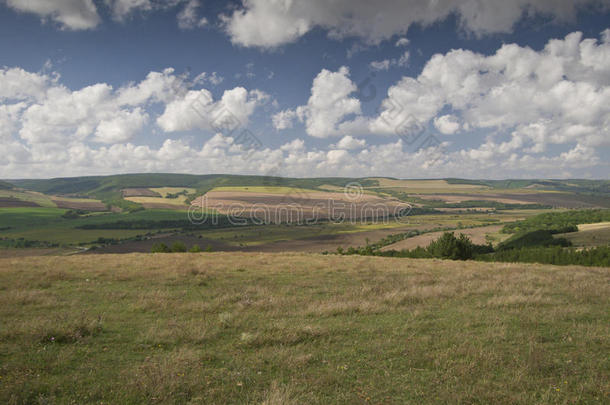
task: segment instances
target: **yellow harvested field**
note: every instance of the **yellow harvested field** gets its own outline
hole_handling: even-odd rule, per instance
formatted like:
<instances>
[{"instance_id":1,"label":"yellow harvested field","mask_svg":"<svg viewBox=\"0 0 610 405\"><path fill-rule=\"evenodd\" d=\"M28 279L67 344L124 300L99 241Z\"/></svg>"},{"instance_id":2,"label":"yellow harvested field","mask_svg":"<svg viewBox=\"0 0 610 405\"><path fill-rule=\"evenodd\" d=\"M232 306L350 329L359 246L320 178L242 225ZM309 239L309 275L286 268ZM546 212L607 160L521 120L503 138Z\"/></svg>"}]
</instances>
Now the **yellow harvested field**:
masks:
<instances>
[{"instance_id":1,"label":"yellow harvested field","mask_svg":"<svg viewBox=\"0 0 610 405\"><path fill-rule=\"evenodd\" d=\"M432 232L406 239L382 248L383 251L394 250L413 249L419 247L426 247L433 241L439 238L445 232L442 231L438 232ZM489 241L486 235L494 235L494 237L498 234L503 225L495 225L491 226L481 227L451 231L458 235L462 233L467 236L476 244L485 244ZM511 235L506 235L507 237Z\"/></svg>"},{"instance_id":2,"label":"yellow harvested field","mask_svg":"<svg viewBox=\"0 0 610 405\"><path fill-rule=\"evenodd\" d=\"M595 230L607 228L610 228L610 222L599 222L601 223L583 224L578 225L578 230L581 231Z\"/></svg>"},{"instance_id":3,"label":"yellow harvested field","mask_svg":"<svg viewBox=\"0 0 610 405\"><path fill-rule=\"evenodd\" d=\"M141 196L127 197L124 199L141 204L146 208L185 208L186 206L187 195L180 195L175 198L164 198L169 194L175 194L180 193L186 190L188 195L197 191L193 188L177 187L164 187L160 188L153 188L147 189L151 192L157 193L163 197L155 197Z\"/></svg>"},{"instance_id":4,"label":"yellow harvested field","mask_svg":"<svg viewBox=\"0 0 610 405\"><path fill-rule=\"evenodd\" d=\"M298 193L299 194L316 192L314 190L292 187L270 186L227 186L225 187L217 187L211 190L207 194L214 192L224 192L247 193L256 193L271 194L275 195L280 194L284 194L286 195Z\"/></svg>"},{"instance_id":5,"label":"yellow harvested field","mask_svg":"<svg viewBox=\"0 0 610 405\"><path fill-rule=\"evenodd\" d=\"M320 189L331 191L335 191L340 192L344 190L344 188L339 186L329 184L325 184L318 187Z\"/></svg>"},{"instance_id":6,"label":"yellow harvested field","mask_svg":"<svg viewBox=\"0 0 610 405\"><path fill-rule=\"evenodd\" d=\"M445 180L401 180L382 178L371 178L371 180L377 180L380 186L370 187L367 188L375 188L379 187L386 188L396 188L419 189L431 191L432 190L471 190L490 189L487 187L478 185L462 184L450 184Z\"/></svg>"},{"instance_id":7,"label":"yellow harvested field","mask_svg":"<svg viewBox=\"0 0 610 405\"><path fill-rule=\"evenodd\" d=\"M137 203L142 204L146 207L147 204L161 205L168 206L166 205L173 206L177 206L179 207L186 206L185 199L186 201L186 196L180 196L177 198L173 199L157 197L126 197L125 200L131 201Z\"/></svg>"}]
</instances>

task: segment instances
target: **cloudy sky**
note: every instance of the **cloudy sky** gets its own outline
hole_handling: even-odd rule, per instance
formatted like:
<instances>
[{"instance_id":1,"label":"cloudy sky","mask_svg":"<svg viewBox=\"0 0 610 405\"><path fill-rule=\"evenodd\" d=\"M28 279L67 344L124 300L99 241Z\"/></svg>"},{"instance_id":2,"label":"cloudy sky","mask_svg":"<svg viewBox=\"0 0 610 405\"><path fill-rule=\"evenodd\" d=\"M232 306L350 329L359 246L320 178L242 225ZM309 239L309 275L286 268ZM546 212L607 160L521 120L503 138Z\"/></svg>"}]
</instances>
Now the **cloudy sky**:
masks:
<instances>
[{"instance_id":1,"label":"cloudy sky","mask_svg":"<svg viewBox=\"0 0 610 405\"><path fill-rule=\"evenodd\" d=\"M610 178L610 0L235 0L0 0L0 178L30 178L144 172L269 174L287 176L388 176L402 178Z\"/></svg>"}]
</instances>

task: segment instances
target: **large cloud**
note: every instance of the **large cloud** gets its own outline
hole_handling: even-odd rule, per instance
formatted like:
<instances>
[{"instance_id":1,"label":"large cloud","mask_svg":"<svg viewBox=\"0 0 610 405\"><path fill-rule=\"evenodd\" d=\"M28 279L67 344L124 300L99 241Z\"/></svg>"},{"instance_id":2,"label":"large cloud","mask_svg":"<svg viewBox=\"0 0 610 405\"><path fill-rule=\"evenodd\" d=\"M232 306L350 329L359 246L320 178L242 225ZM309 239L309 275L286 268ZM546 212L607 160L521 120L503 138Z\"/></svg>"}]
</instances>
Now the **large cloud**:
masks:
<instances>
[{"instance_id":1,"label":"large cloud","mask_svg":"<svg viewBox=\"0 0 610 405\"><path fill-rule=\"evenodd\" d=\"M356 88L345 68L335 73L324 70L317 76L307 105L275 114L273 122L277 130L290 127L296 117L304 122L307 134L316 137L367 135L382 135L404 139L409 149L422 159L425 167L454 167L458 161L489 173L500 168L507 173L524 167L538 173L554 168L583 168L601 163L597 154L610 144L610 30L605 30L599 40L583 38L581 33L575 32L562 39L551 40L540 52L513 44L504 45L494 54L487 56L462 49L433 56L417 78L405 77L389 88L378 115L371 117L361 115L359 102L351 97ZM478 146L447 152L445 144L434 152L410 143L409 130L429 131L436 127L436 136L456 134L453 140L465 145L473 141L463 139L473 132L487 134L487 139ZM326 157L336 162L354 158L343 152L334 152ZM325 93L318 90L329 87L334 90ZM358 156L367 155L370 151L364 150ZM318 109L316 100L323 100ZM331 83L341 83L332 88ZM378 167L371 161L371 168Z\"/></svg>"},{"instance_id":2,"label":"large cloud","mask_svg":"<svg viewBox=\"0 0 610 405\"><path fill-rule=\"evenodd\" d=\"M26 147L16 142L5 143L6 154L0 155L0 163L4 177L39 177L138 172L229 173L240 174L277 175L295 177L330 176L362 177L382 175L400 178L437 177L455 177L457 172L462 177L480 178L483 172L486 178L523 177L522 167L528 167L527 175L541 177L564 177L585 176L600 161L592 148L578 146L556 156L542 157L525 154L520 156L515 154L504 160L487 159L481 156L485 151L460 151L447 153L439 159L427 150L409 151L401 139L377 145L371 145L364 149L350 141L342 141L328 149L306 148L302 140L293 140L277 148L266 146L250 151L245 151L234 138L216 134L198 149L181 140L167 139L159 148L129 143L120 143L94 148L81 142L65 146L54 144L37 144ZM494 154L495 145L490 145L490 157Z\"/></svg>"},{"instance_id":3,"label":"large cloud","mask_svg":"<svg viewBox=\"0 0 610 405\"><path fill-rule=\"evenodd\" d=\"M538 177L607 176L607 164L602 157L610 141L610 30L606 30L599 40L583 38L579 32L550 42L540 51L509 44L488 56L462 50L436 55L426 64L418 77L404 77L388 89L379 114L368 116L362 114L355 87L345 66L336 71L322 70L313 81L310 96L306 104L275 116L274 124L279 128L287 128L297 119L301 120L308 135L319 138L338 137L325 148L320 140L313 141L314 147L298 139L288 139L279 147L263 146L248 151L238 139L240 132L236 126L230 136L216 120L220 112L242 126L247 124L258 107L270 98L264 93L239 87L225 90L216 100L207 89L187 87L186 78L176 75L172 69L150 73L142 81L115 88L103 82L75 90L60 85L58 76L27 72L18 68L0 69L0 139L4 153L0 155L0 165L4 177L37 177L159 171L202 173L227 173L276 174L288 176L324 176L465 177ZM198 128L220 131L201 146L195 147L183 139L165 139L160 147L135 143L135 134L142 133L148 123L157 123L159 129L170 132ZM414 148L396 134L405 119L417 120L430 130L435 127L453 143L450 148ZM391 135L363 139L362 134ZM478 141L480 134L486 135L486 140Z\"/></svg>"},{"instance_id":4,"label":"large cloud","mask_svg":"<svg viewBox=\"0 0 610 405\"><path fill-rule=\"evenodd\" d=\"M84 30L96 28L102 21L96 3L105 5L114 19L123 22L136 13L146 13L159 10L166 10L184 4L184 6L177 16L177 21L180 28L187 29L205 26L208 20L198 16L199 0L102 0L63 0L0 0L5 3L11 8L19 12L31 13L39 16L42 22L52 21L59 25L59 29L70 30Z\"/></svg>"},{"instance_id":5,"label":"large cloud","mask_svg":"<svg viewBox=\"0 0 610 405\"><path fill-rule=\"evenodd\" d=\"M354 114L361 114L360 100L349 96L356 91L357 87L349 78L349 68L341 67L336 73L323 69L313 81L311 92L307 105L298 107L295 111L288 110L280 112L272 118L276 129L284 129L291 126L291 120L297 117L305 123L307 133L311 136L321 138L340 135L339 125L345 117Z\"/></svg>"},{"instance_id":6,"label":"large cloud","mask_svg":"<svg viewBox=\"0 0 610 405\"><path fill-rule=\"evenodd\" d=\"M462 116L464 130L480 129L493 132L510 133L512 141L504 146L505 151L527 148L535 153L543 152L548 144L578 143L583 145L596 146L610 143L610 29L602 33L602 40L583 39L581 33L575 32L560 40L552 40L539 52L513 44L504 45L494 55L486 56L464 50L455 50L443 55L435 55L425 66L418 78L405 77L388 90L388 97L384 100L381 115L369 123L370 132L382 134L395 134L406 119L413 118L427 124L432 118L440 132L453 133L460 129L457 117L442 114L447 108Z\"/></svg>"},{"instance_id":7,"label":"large cloud","mask_svg":"<svg viewBox=\"0 0 610 405\"><path fill-rule=\"evenodd\" d=\"M6 4L10 7L18 11L32 13L38 15L43 21L50 19L59 24L62 29L76 30L91 29L96 27L100 22L100 18L93 0L6 0Z\"/></svg>"},{"instance_id":8,"label":"large cloud","mask_svg":"<svg viewBox=\"0 0 610 405\"><path fill-rule=\"evenodd\" d=\"M157 122L160 127L167 132L181 131L195 129L202 129L213 130L230 133L239 128L246 126L256 107L261 105L268 100L268 96L263 92L256 90L249 91L242 87L237 87L230 90L226 90L220 100L214 101L211 93L207 89L197 90L191 90L182 97L168 103L163 114L157 118Z\"/></svg>"},{"instance_id":9,"label":"large cloud","mask_svg":"<svg viewBox=\"0 0 610 405\"><path fill-rule=\"evenodd\" d=\"M245 46L252 46L270 48L293 42L316 27L328 30L329 36L334 38L359 37L370 43L378 43L395 35L404 35L412 24L417 23L427 25L446 18L452 14L456 14L465 29L478 35L493 33L510 32L523 15L543 14L555 19L566 20L573 18L578 8L585 5L608 7L610 0L438 0L432 1L410 0L339 0L335 1L321 0L296 1L292 0L243 0L242 7L237 9L232 14L222 16L226 30L233 43Z\"/></svg>"},{"instance_id":10,"label":"large cloud","mask_svg":"<svg viewBox=\"0 0 610 405\"><path fill-rule=\"evenodd\" d=\"M63 147L88 141L111 144L127 142L140 132L149 121L149 107L153 104L165 105L165 112L157 118L158 126L167 131L177 131L197 128L212 129L218 120L218 112L236 119L239 127L246 125L255 108L269 99L266 94L257 90L248 91L242 87L226 90L219 101L212 100L211 94L207 89L189 90L194 84L189 84L185 77L175 75L172 67L160 72L151 72L140 83L130 83L117 89L105 83L99 83L76 90L72 90L58 83L59 77L29 72L19 68L0 69L0 138L5 139L17 139L39 149L41 144L57 144Z\"/></svg>"},{"instance_id":11,"label":"large cloud","mask_svg":"<svg viewBox=\"0 0 610 405\"><path fill-rule=\"evenodd\" d=\"M28 72L20 68L14 68L6 69L0 69L0 102L7 100L39 100L44 97L47 89L51 84L57 80L57 76L52 78L47 75Z\"/></svg>"}]
</instances>

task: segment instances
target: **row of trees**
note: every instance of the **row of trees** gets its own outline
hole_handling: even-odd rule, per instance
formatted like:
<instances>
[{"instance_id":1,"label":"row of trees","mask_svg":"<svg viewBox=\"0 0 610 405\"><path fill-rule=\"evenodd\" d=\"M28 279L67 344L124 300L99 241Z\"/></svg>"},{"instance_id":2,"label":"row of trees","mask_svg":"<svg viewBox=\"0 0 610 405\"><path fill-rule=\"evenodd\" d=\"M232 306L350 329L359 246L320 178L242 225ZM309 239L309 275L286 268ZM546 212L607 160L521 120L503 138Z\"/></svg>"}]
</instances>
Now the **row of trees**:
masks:
<instances>
[{"instance_id":1,"label":"row of trees","mask_svg":"<svg viewBox=\"0 0 610 405\"><path fill-rule=\"evenodd\" d=\"M452 232L447 232L424 248L420 247L413 249L382 251L373 245L355 248L351 247L347 249L338 248L337 253L343 255L356 255L397 257L406 258L436 258L454 260L469 260L511 262L531 262L560 265L610 266L610 247L600 247L580 250L563 247L567 241L560 239L541 237L540 231L533 231L530 236L522 239L539 245L531 246L519 243L506 244L494 249L491 244L485 245L474 244L468 237L463 234L456 235ZM546 235L550 235L547 230Z\"/></svg>"},{"instance_id":2,"label":"row of trees","mask_svg":"<svg viewBox=\"0 0 610 405\"><path fill-rule=\"evenodd\" d=\"M495 252L491 254L477 256L476 260L486 261L538 263L560 265L576 265L591 266L610 267L610 247L604 246L587 249L578 250L573 248L563 248L559 246L541 247L513 249Z\"/></svg>"},{"instance_id":3,"label":"row of trees","mask_svg":"<svg viewBox=\"0 0 610 405\"><path fill-rule=\"evenodd\" d=\"M169 246L164 243L158 243L154 244L151 250L151 253L186 253L184 252L196 253L203 252L199 245L195 244L189 250L183 242L178 241ZM205 251L210 252L213 250L211 245L208 245Z\"/></svg>"},{"instance_id":4,"label":"row of trees","mask_svg":"<svg viewBox=\"0 0 610 405\"><path fill-rule=\"evenodd\" d=\"M585 210L571 210L563 212L552 212L540 214L526 219L505 225L502 230L503 233L518 233L529 232L537 230L548 230L554 233L561 233L574 232L578 230L577 225L584 224L610 221L610 209L587 209Z\"/></svg>"},{"instance_id":5,"label":"row of trees","mask_svg":"<svg viewBox=\"0 0 610 405\"><path fill-rule=\"evenodd\" d=\"M467 260L474 259L475 255L493 252L493 248L491 244L487 245L479 245L475 244L466 236L463 233L456 237L453 232L446 232L436 240L431 242L426 248L419 247L411 250L399 250L382 251L371 245L361 248L362 247L355 248L351 247L346 250L338 248L337 253L345 255L351 255L356 254L360 255L375 256L405 257L412 258L437 258L455 260Z\"/></svg>"}]
</instances>

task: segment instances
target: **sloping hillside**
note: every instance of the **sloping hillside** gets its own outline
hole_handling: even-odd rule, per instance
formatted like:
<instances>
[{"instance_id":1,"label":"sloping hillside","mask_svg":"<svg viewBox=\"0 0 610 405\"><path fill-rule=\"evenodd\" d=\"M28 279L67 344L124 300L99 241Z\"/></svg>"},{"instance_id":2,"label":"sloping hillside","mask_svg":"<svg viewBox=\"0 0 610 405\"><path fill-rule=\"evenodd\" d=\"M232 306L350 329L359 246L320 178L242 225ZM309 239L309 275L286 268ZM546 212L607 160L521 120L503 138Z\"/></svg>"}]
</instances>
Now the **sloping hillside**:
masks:
<instances>
[{"instance_id":1,"label":"sloping hillside","mask_svg":"<svg viewBox=\"0 0 610 405\"><path fill-rule=\"evenodd\" d=\"M199 254L147 254L0 259L0 303L1 403L344 404L494 403L499 404L602 403L609 391L608 369L610 269L591 268L294 254L203 253Z\"/></svg>"},{"instance_id":2,"label":"sloping hillside","mask_svg":"<svg viewBox=\"0 0 610 405\"><path fill-rule=\"evenodd\" d=\"M13 188L14 187L13 185L9 183L4 181L0 181L0 190L8 190Z\"/></svg>"},{"instance_id":3,"label":"sloping hillside","mask_svg":"<svg viewBox=\"0 0 610 405\"><path fill-rule=\"evenodd\" d=\"M15 184L26 189L42 192L46 194L69 194L88 195L103 199L116 195L123 189L133 188L186 187L195 189L202 193L216 187L229 186L275 186L298 187L314 189L326 184L341 186L358 179L341 178L321 178L303 179L268 176L213 175L164 174L131 174L107 176L101 176L66 178L25 180L14 180ZM359 179L360 184L366 185L374 182L367 179Z\"/></svg>"}]
</instances>

